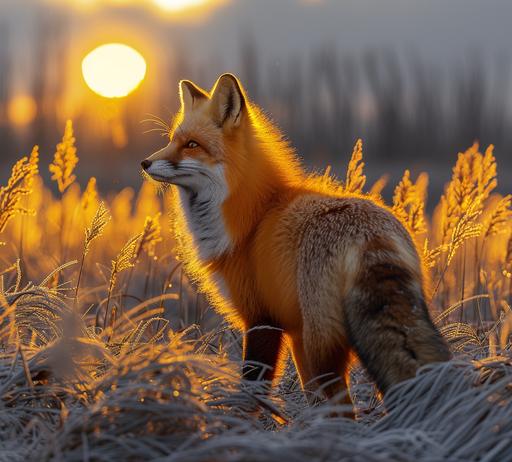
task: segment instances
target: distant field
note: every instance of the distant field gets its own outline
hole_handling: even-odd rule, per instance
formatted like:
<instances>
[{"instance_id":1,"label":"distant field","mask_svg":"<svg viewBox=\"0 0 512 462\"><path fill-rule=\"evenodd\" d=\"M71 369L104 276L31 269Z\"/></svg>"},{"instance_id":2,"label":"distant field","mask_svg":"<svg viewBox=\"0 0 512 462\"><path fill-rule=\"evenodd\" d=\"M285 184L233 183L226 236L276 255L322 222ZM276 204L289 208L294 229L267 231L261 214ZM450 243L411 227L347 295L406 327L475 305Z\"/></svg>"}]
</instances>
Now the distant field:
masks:
<instances>
[{"instance_id":1,"label":"distant field","mask_svg":"<svg viewBox=\"0 0 512 462\"><path fill-rule=\"evenodd\" d=\"M477 143L459 155L451 180L431 217L425 214L429 179L425 172L414 179L405 171L389 205L414 235L431 278L431 315L450 344L456 358L450 363L424 368L416 378L393 389L386 399L387 409L359 365L353 368L351 392L357 407L357 421L332 416L334 404L307 405L291 364L278 388L266 397L263 384L252 384L240 379L241 336L228 327L184 274L171 232L174 217L169 212L168 197L173 191L158 195L149 182L102 198L92 177L86 186L77 184L74 173L81 166L70 121L50 166L40 161L37 147L13 166L11 178L0 191L0 460L183 461L433 461L512 461L512 368L510 351L512 283L512 197L495 194L498 170L491 146L481 152ZM386 180L365 187L361 146L357 144L348 173L358 172L362 190L378 199ZM60 194L51 194L38 172L49 167ZM329 166L323 180L342 190L344 182L333 177Z\"/></svg>"}]
</instances>

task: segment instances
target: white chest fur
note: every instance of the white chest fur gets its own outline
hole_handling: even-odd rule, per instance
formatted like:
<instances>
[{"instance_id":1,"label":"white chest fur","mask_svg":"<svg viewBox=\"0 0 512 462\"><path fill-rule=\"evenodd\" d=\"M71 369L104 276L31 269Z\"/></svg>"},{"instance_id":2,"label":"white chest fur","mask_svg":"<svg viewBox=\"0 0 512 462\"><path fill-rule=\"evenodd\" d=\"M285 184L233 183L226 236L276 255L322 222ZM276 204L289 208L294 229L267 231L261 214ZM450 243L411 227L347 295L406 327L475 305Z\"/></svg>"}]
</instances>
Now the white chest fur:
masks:
<instances>
[{"instance_id":1,"label":"white chest fur","mask_svg":"<svg viewBox=\"0 0 512 462\"><path fill-rule=\"evenodd\" d=\"M188 226L198 250L200 259L206 260L220 256L229 249L231 241L226 230L222 212L222 205L227 196L227 187L222 166L209 168L207 172L195 178L193 189L179 187L180 201L184 211Z\"/></svg>"}]
</instances>

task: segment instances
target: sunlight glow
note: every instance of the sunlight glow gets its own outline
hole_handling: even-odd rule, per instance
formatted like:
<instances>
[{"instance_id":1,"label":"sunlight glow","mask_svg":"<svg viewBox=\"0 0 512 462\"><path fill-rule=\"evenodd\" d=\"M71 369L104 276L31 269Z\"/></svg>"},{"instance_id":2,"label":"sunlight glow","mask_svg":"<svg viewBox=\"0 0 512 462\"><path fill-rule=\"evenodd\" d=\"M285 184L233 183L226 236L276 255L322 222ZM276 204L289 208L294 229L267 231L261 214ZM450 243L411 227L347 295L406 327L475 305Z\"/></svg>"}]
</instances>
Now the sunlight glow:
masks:
<instances>
[{"instance_id":1,"label":"sunlight glow","mask_svg":"<svg viewBox=\"0 0 512 462\"><path fill-rule=\"evenodd\" d=\"M118 98L126 96L139 86L146 74L146 63L142 55L134 49L124 44L116 43L110 43L98 47L91 51L82 61L82 71L84 79L90 89L102 96L109 98Z\"/></svg>"},{"instance_id":2,"label":"sunlight glow","mask_svg":"<svg viewBox=\"0 0 512 462\"><path fill-rule=\"evenodd\" d=\"M185 10L185 9L198 7L208 3L209 0L154 0L154 3L159 7L165 10L174 12L179 11Z\"/></svg>"},{"instance_id":3,"label":"sunlight glow","mask_svg":"<svg viewBox=\"0 0 512 462\"><path fill-rule=\"evenodd\" d=\"M20 126L25 126L31 123L35 117L37 112L37 107L36 103L32 97L27 95L19 95L9 101L7 109L7 115L9 120L13 125Z\"/></svg>"}]
</instances>

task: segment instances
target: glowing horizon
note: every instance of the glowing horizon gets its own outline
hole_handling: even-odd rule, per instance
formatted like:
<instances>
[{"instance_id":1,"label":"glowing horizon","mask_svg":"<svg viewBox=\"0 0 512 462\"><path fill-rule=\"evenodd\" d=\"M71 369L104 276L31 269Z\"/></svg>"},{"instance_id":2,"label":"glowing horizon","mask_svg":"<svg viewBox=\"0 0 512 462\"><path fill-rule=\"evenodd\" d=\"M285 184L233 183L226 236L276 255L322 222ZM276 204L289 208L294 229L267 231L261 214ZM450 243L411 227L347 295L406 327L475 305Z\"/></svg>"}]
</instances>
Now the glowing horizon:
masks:
<instances>
[{"instance_id":1,"label":"glowing horizon","mask_svg":"<svg viewBox=\"0 0 512 462\"><path fill-rule=\"evenodd\" d=\"M39 0L51 4L64 5L72 7L79 10L86 11L100 9L104 7L112 5L116 7L138 7L151 10L156 11L166 17L183 17L183 13L187 13L190 9L195 14L210 11L212 7L217 6L227 0ZM173 13L173 15L165 14L167 13Z\"/></svg>"},{"instance_id":2,"label":"glowing horizon","mask_svg":"<svg viewBox=\"0 0 512 462\"><path fill-rule=\"evenodd\" d=\"M196 8L205 5L211 1L209 0L153 0L154 4L164 10L172 12L176 12L185 10L191 8Z\"/></svg>"}]
</instances>

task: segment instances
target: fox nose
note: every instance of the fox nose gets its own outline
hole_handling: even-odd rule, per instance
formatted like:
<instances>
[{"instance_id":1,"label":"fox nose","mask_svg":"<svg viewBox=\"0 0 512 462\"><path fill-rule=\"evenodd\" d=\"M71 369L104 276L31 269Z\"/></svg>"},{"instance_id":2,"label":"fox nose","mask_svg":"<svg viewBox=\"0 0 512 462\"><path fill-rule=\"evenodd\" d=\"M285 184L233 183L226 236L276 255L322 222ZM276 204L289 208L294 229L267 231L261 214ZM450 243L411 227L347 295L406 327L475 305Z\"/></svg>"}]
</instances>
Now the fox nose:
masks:
<instances>
[{"instance_id":1,"label":"fox nose","mask_svg":"<svg viewBox=\"0 0 512 462\"><path fill-rule=\"evenodd\" d=\"M152 161L146 159L141 162L142 169L146 170L152 165Z\"/></svg>"}]
</instances>

